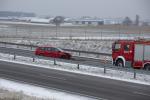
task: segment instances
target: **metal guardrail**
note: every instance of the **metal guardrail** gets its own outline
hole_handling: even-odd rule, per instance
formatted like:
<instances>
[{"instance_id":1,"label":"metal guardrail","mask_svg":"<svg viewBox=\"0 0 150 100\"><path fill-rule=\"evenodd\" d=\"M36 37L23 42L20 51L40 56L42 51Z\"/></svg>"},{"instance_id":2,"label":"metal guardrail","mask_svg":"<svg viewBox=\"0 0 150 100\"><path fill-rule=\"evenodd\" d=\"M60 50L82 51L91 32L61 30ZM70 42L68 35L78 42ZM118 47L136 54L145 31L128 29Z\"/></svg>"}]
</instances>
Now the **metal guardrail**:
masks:
<instances>
[{"instance_id":1,"label":"metal guardrail","mask_svg":"<svg viewBox=\"0 0 150 100\"><path fill-rule=\"evenodd\" d=\"M75 50L69 49L63 49L62 47L63 50L73 52L83 53L90 54L100 55L107 56L111 56L111 54L105 53L94 52L88 51ZM0 42L1 44L10 45L12 45L23 46L33 48L39 47L36 45L34 45L30 44L32 45L26 44L22 44L14 43L4 42Z\"/></svg>"}]
</instances>

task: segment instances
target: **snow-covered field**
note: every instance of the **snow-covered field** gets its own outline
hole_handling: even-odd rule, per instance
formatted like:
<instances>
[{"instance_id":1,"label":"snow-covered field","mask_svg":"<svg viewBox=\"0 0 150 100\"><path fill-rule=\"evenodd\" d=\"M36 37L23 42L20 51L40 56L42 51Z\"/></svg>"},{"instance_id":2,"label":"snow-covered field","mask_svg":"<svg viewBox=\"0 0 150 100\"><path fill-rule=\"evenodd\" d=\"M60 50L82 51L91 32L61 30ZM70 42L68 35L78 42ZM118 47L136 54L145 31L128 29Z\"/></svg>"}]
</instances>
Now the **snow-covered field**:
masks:
<instances>
[{"instance_id":1,"label":"snow-covered field","mask_svg":"<svg viewBox=\"0 0 150 100\"><path fill-rule=\"evenodd\" d=\"M47 25L31 24L26 24L16 23L14 24L4 23L0 25L0 37L10 37L35 38L62 38L77 39L82 39L80 38L89 39L101 39L108 38L106 39L117 37L120 39L123 37L130 38L137 37L150 37L150 32L149 27L144 27L122 26L121 27L116 25L112 26L91 26L82 25L82 26L71 25L65 26L67 25L63 25L57 28L53 25L45 24Z\"/></svg>"}]
</instances>

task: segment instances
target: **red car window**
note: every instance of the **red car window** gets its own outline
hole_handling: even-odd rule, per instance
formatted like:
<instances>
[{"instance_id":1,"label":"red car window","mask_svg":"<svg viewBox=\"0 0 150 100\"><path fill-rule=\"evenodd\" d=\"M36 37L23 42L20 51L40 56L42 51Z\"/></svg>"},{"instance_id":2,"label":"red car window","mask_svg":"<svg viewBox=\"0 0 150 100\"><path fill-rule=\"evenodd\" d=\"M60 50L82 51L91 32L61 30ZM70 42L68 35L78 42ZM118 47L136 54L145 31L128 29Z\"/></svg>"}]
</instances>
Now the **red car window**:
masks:
<instances>
[{"instance_id":1,"label":"red car window","mask_svg":"<svg viewBox=\"0 0 150 100\"><path fill-rule=\"evenodd\" d=\"M52 51L52 48L50 47L47 48L48 51Z\"/></svg>"}]
</instances>

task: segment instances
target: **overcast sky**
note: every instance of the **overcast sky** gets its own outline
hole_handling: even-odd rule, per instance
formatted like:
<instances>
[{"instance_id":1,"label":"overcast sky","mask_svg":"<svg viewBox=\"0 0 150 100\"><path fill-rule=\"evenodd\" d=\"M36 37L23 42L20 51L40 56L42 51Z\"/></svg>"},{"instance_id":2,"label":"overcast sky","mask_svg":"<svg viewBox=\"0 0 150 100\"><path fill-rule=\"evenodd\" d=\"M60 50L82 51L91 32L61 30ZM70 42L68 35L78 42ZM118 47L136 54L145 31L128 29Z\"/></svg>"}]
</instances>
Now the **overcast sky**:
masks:
<instances>
[{"instance_id":1,"label":"overcast sky","mask_svg":"<svg viewBox=\"0 0 150 100\"><path fill-rule=\"evenodd\" d=\"M132 18L135 18L135 15L138 14L143 19L150 19L150 0L0 0L0 11L16 11L33 12L37 14L38 15L49 15L54 16L59 15L71 17L89 16L93 17L95 16L103 18L115 18L128 16Z\"/></svg>"}]
</instances>

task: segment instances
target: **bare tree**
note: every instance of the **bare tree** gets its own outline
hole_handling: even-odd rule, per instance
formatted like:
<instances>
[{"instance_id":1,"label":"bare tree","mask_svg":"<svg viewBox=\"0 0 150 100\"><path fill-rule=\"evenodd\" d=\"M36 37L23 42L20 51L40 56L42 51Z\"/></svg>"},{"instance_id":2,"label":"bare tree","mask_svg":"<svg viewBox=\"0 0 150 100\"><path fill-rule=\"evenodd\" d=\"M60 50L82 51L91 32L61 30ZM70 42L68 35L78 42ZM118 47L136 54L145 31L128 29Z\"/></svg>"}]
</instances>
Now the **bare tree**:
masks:
<instances>
[{"instance_id":1,"label":"bare tree","mask_svg":"<svg viewBox=\"0 0 150 100\"><path fill-rule=\"evenodd\" d=\"M56 38L58 33L58 28L60 25L60 24L64 22L64 17L60 16L56 16L53 20L53 22L56 26Z\"/></svg>"},{"instance_id":2,"label":"bare tree","mask_svg":"<svg viewBox=\"0 0 150 100\"><path fill-rule=\"evenodd\" d=\"M124 22L123 20L123 25L131 25L132 24L132 20L128 17L125 17Z\"/></svg>"},{"instance_id":3,"label":"bare tree","mask_svg":"<svg viewBox=\"0 0 150 100\"><path fill-rule=\"evenodd\" d=\"M139 24L139 15L136 15L135 24L137 27Z\"/></svg>"},{"instance_id":4,"label":"bare tree","mask_svg":"<svg viewBox=\"0 0 150 100\"><path fill-rule=\"evenodd\" d=\"M53 20L53 22L56 26L60 26L60 24L64 22L64 17L60 16L56 16Z\"/></svg>"}]
</instances>

